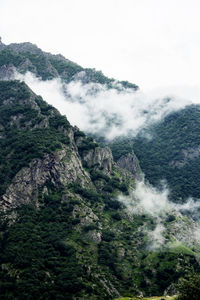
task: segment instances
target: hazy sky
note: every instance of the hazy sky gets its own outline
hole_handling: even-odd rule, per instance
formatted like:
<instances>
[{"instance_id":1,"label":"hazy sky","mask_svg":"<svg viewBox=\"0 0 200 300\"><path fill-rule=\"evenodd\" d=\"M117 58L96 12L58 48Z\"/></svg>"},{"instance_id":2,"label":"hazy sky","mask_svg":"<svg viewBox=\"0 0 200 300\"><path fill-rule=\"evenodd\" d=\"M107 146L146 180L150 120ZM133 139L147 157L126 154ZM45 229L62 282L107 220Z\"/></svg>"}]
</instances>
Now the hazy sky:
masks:
<instances>
[{"instance_id":1,"label":"hazy sky","mask_svg":"<svg viewBox=\"0 0 200 300\"><path fill-rule=\"evenodd\" d=\"M200 86L200 0L195 0L0 0L0 35L5 43L31 41L47 52L59 53L85 67L93 67L98 70L102 70L105 75L122 80L128 80L139 85L142 89L155 88L162 86L167 87L171 85L187 85L191 87Z\"/></svg>"}]
</instances>

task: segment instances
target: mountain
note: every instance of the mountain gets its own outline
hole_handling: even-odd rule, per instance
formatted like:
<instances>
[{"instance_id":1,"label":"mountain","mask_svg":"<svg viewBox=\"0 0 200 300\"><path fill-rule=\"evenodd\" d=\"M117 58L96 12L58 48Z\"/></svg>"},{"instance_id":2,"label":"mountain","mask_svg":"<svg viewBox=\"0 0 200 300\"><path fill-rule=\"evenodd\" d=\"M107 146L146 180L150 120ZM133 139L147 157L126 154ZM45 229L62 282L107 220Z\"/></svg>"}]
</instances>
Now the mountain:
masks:
<instances>
[{"instance_id":1,"label":"mountain","mask_svg":"<svg viewBox=\"0 0 200 300\"><path fill-rule=\"evenodd\" d=\"M170 199L175 202L181 203L192 197L198 201L200 197L199 177L200 171L200 120L200 105L189 105L175 112L170 113L161 120L152 124L146 128L140 131L136 137L132 137L126 138L124 137L116 139L110 143L106 143L111 147L115 161L118 161L122 155L126 155L134 150L136 155L139 160L142 170L145 174L146 179L153 185L158 187L162 186L162 182L165 181L170 191Z\"/></svg>"},{"instance_id":2,"label":"mountain","mask_svg":"<svg viewBox=\"0 0 200 300\"><path fill-rule=\"evenodd\" d=\"M182 202L191 197L198 199L200 198L199 178L200 170L200 134L200 105L190 105L165 117L162 121L150 127L146 132L151 135L151 139L146 139L142 133L134 142L134 149L140 161L142 168L145 173L148 180L154 185L159 185L159 181L163 179L167 180L167 183L171 192L171 198L178 202Z\"/></svg>"},{"instance_id":3,"label":"mountain","mask_svg":"<svg viewBox=\"0 0 200 300\"><path fill-rule=\"evenodd\" d=\"M16 69L20 73L25 74L28 70L43 80L49 80L55 78L61 78L66 84L74 80L80 80L84 84L91 83L91 82L95 83L104 84L110 87L121 85L124 88L129 88L134 90L138 90L138 86L127 81L117 81L108 77L104 76L102 72L94 69L84 68L73 62L67 59L60 54L56 55L49 54L51 53L44 52L35 45L28 42L18 44L14 43L9 45L6 45L1 42L0 47L0 79L13 79L13 75Z\"/></svg>"},{"instance_id":4,"label":"mountain","mask_svg":"<svg viewBox=\"0 0 200 300\"><path fill-rule=\"evenodd\" d=\"M69 82L82 72L76 65L62 57L45 53L30 43L20 44L0 45L1 78L0 85L0 236L0 295L2 299L108 299L121 296L162 294L170 290L180 277L184 275L187 268L200 272L199 257L200 244L199 237L200 225L192 215L183 212L184 207L177 207L170 203L162 204L163 195L142 181L140 163L134 153L132 146L132 137L127 143L120 139L113 150L117 164L114 160L110 148L106 147L101 148L94 139L70 124L66 117L61 115L55 108L49 105L23 82L12 80L15 71L26 72L30 66L36 75L46 79L59 75L63 81ZM84 69L83 83L88 80L100 82L97 71ZM63 69L56 75L50 60L63 61ZM108 88L117 81L103 77ZM148 202L153 205L152 198L159 201L148 209ZM125 89L127 83L120 83ZM126 88L136 90L135 86ZM91 71L92 77L87 76ZM69 73L72 66L73 72Z\"/></svg>"},{"instance_id":5,"label":"mountain","mask_svg":"<svg viewBox=\"0 0 200 300\"><path fill-rule=\"evenodd\" d=\"M170 252L166 250L153 252L147 249L148 237L147 229L153 231L156 227L156 222L150 215L146 214L131 216L124 204L118 201L119 192L127 194L129 186L134 184L133 175L124 169L120 169L113 161L112 154L109 148L100 148L94 140L70 125L66 118L60 115L58 111L44 102L40 96L36 96L23 82L15 81L0 81L1 145L1 223L1 295L2 299L8 297L19 299L35 299L40 295L40 299L51 299L57 297L65 299L77 297L81 299L110 299L121 294L137 294L142 291L149 293L155 292L160 293L182 274L186 265L192 264L194 268L199 268L195 253L186 248ZM167 218L168 227L174 219ZM173 271L178 262L179 268L176 273ZM152 287L147 284L151 279ZM161 275L163 279L158 281Z\"/></svg>"},{"instance_id":6,"label":"mountain","mask_svg":"<svg viewBox=\"0 0 200 300\"><path fill-rule=\"evenodd\" d=\"M23 82L13 81L0 81L1 119L1 206L2 210L1 237L1 263L2 269L1 276L2 282L1 297L26 298L28 292L34 300L41 292L43 299L59 297L64 298L81 293L98 295L101 290L101 296L108 297L120 295L114 285L119 285L119 280L105 266L104 255L108 255L123 248L121 238L117 239L121 232L119 221L122 213L118 212L121 206L119 202L113 199L119 191L126 192L129 179L128 172L122 171L114 164L111 152L108 148L101 149L92 138L86 137L84 133L71 126L65 117L61 116L56 109L48 105L39 97L34 94ZM111 246L112 240L116 237L115 246ZM112 248L111 253L105 252L108 247ZM12 292L7 286L12 284Z\"/></svg>"}]
</instances>

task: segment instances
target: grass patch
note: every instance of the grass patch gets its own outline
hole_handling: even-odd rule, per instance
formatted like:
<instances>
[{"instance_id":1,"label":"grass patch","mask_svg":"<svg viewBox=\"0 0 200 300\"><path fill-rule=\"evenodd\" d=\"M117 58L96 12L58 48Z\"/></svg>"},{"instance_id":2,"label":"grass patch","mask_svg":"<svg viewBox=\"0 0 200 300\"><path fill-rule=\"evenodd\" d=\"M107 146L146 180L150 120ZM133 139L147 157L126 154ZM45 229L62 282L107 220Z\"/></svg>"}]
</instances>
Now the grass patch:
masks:
<instances>
[{"instance_id":1,"label":"grass patch","mask_svg":"<svg viewBox=\"0 0 200 300\"><path fill-rule=\"evenodd\" d=\"M171 253L173 253L180 254L178 253L190 255L194 256L195 254L192 250L181 243L179 242L176 242L169 244L169 249Z\"/></svg>"}]
</instances>

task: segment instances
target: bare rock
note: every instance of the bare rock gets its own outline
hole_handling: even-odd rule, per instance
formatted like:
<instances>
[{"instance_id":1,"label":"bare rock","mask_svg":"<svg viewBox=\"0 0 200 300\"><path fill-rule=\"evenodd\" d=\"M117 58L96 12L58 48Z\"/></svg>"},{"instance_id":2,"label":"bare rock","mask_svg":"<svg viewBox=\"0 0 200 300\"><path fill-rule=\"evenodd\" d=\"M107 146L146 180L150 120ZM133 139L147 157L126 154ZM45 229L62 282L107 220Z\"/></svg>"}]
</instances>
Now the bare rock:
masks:
<instances>
[{"instance_id":1,"label":"bare rock","mask_svg":"<svg viewBox=\"0 0 200 300\"><path fill-rule=\"evenodd\" d=\"M86 234L87 238L87 239L96 244L99 244L101 241L101 232L95 230L91 230Z\"/></svg>"},{"instance_id":2,"label":"bare rock","mask_svg":"<svg viewBox=\"0 0 200 300\"><path fill-rule=\"evenodd\" d=\"M96 147L96 148L91 150L85 155L83 159L86 161L89 167L97 165L96 166L97 168L102 170L105 174L109 174L112 172L113 164L114 164L113 159L112 153L110 148L106 147L104 148Z\"/></svg>"},{"instance_id":3,"label":"bare rock","mask_svg":"<svg viewBox=\"0 0 200 300\"><path fill-rule=\"evenodd\" d=\"M133 179L135 179L140 180L142 175L141 176L141 171L138 160L134 153L130 154L129 152L129 154L121 156L119 160L117 161L117 165L121 168L127 170L131 173Z\"/></svg>"},{"instance_id":4,"label":"bare rock","mask_svg":"<svg viewBox=\"0 0 200 300\"><path fill-rule=\"evenodd\" d=\"M11 64L7 66L5 65L1 66L0 69L0 80L12 80L14 79L15 71L15 67Z\"/></svg>"},{"instance_id":5,"label":"bare rock","mask_svg":"<svg viewBox=\"0 0 200 300\"><path fill-rule=\"evenodd\" d=\"M38 194L38 190L40 187L44 187L47 182L51 182L54 186L64 186L68 184L77 182L83 186L90 184L90 178L83 168L79 157L75 151L71 151L68 147L56 152L55 154L48 154L42 159L35 159L30 163L29 167L22 168L16 175L13 179L5 194L2 196L1 203L2 207L5 209L18 206L22 204L31 204L38 208L37 198Z\"/></svg>"}]
</instances>

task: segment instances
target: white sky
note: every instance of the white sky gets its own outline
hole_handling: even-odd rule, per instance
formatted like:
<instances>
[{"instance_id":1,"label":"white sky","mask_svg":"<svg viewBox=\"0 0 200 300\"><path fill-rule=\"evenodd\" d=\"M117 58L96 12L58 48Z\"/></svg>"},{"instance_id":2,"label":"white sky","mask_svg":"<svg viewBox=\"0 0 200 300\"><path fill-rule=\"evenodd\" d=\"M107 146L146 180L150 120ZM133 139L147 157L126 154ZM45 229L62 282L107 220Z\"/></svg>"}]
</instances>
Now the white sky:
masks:
<instances>
[{"instance_id":1,"label":"white sky","mask_svg":"<svg viewBox=\"0 0 200 300\"><path fill-rule=\"evenodd\" d=\"M180 86L188 85L189 87L200 86L200 0L195 0L0 0L0 35L5 44L28 41L36 44L44 50L53 53L61 53L67 58L85 67L93 67L98 70L102 70L105 75L121 80L128 80L139 85L143 90L151 88L166 87L173 85Z\"/></svg>"}]
</instances>

